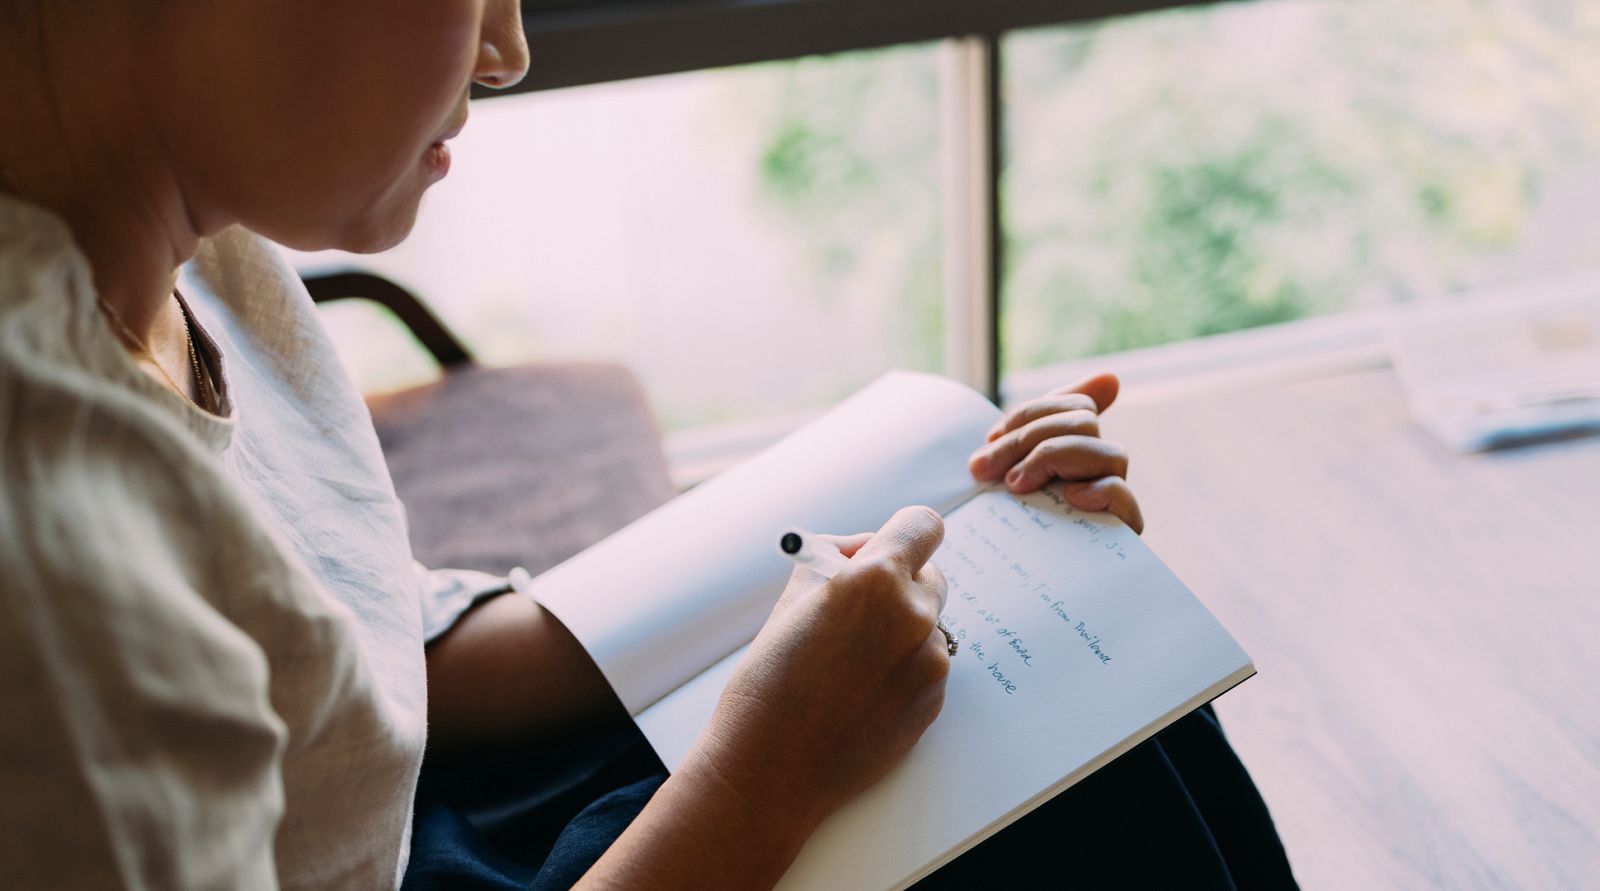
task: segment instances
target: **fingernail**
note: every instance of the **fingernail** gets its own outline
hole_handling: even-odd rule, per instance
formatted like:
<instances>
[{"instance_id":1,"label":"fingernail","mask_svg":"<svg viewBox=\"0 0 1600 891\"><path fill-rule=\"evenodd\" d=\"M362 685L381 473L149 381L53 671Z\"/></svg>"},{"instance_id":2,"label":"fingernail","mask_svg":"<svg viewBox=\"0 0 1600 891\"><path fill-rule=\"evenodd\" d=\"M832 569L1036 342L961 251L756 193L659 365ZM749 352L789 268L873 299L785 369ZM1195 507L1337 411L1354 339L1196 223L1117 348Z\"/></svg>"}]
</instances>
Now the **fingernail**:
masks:
<instances>
[{"instance_id":1,"label":"fingernail","mask_svg":"<svg viewBox=\"0 0 1600 891\"><path fill-rule=\"evenodd\" d=\"M1008 485L1016 485L1021 479L1023 475L1021 467L1014 467L1007 473L1005 478Z\"/></svg>"},{"instance_id":2,"label":"fingernail","mask_svg":"<svg viewBox=\"0 0 1600 891\"><path fill-rule=\"evenodd\" d=\"M975 472L983 472L987 470L991 460L989 453L985 450L980 450L972 455L969 460L969 467Z\"/></svg>"}]
</instances>

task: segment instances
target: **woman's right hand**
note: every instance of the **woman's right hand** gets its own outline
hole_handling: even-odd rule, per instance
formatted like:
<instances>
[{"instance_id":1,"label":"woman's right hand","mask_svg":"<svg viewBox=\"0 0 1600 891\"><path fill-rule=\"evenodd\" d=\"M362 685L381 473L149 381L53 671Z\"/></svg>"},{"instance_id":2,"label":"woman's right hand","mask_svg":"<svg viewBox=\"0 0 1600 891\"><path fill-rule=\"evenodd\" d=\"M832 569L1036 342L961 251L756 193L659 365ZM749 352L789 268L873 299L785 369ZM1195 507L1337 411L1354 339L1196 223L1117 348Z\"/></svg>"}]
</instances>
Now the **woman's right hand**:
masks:
<instances>
[{"instance_id":1,"label":"woman's right hand","mask_svg":"<svg viewBox=\"0 0 1600 891\"><path fill-rule=\"evenodd\" d=\"M644 889L769 888L778 882L818 824L831 812L879 778L907 752L941 710L949 664L944 635L934 626L946 588L943 575L926 563L943 538L943 521L929 508L905 508L874 534L835 539L851 564L831 581L800 568L732 676L709 725L690 753L577 885L581 890Z\"/></svg>"},{"instance_id":2,"label":"woman's right hand","mask_svg":"<svg viewBox=\"0 0 1600 891\"><path fill-rule=\"evenodd\" d=\"M935 627L947 586L938 568L927 563L943 538L943 520L929 507L909 507L897 512L877 533L834 539L851 561L831 580L799 567L769 619L732 676L710 724L683 768L711 772L746 801L753 813L770 815L769 831L793 833L800 843L827 815L881 777L909 750L941 710L950 661L943 632Z\"/></svg>"}]
</instances>

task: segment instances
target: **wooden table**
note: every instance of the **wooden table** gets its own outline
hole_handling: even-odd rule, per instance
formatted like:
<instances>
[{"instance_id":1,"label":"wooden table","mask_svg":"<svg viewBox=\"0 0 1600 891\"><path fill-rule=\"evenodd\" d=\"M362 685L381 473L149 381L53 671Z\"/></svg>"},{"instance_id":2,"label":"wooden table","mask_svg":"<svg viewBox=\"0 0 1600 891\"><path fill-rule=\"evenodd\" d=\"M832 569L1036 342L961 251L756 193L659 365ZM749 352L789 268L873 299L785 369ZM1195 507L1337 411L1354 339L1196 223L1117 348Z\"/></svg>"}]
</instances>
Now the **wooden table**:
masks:
<instances>
[{"instance_id":1,"label":"wooden table","mask_svg":"<svg viewBox=\"0 0 1600 891\"><path fill-rule=\"evenodd\" d=\"M1300 880L1306 888L1600 888L1600 437L1576 439L1486 454L1456 455L1411 422L1394 375L1386 368L1186 395L1182 399L1114 407L1104 421L1104 434L1131 447L1133 481L1148 520L1146 538L1252 653L1260 674L1217 702L1224 725L1270 804Z\"/></svg>"}]
</instances>

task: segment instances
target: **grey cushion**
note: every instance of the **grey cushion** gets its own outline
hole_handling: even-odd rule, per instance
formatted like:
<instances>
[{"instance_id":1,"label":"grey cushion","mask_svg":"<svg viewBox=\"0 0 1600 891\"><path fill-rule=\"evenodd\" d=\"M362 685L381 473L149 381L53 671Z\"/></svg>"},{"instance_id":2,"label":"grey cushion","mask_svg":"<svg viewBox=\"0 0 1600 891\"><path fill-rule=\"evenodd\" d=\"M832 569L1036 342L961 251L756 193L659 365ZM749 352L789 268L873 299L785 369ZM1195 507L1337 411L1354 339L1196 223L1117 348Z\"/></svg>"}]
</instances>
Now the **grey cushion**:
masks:
<instances>
[{"instance_id":1,"label":"grey cushion","mask_svg":"<svg viewBox=\"0 0 1600 891\"><path fill-rule=\"evenodd\" d=\"M662 450L660 433L637 379L622 366L599 363L554 363L495 368L468 365L452 370L436 383L368 400L398 494L407 508L413 550L422 564L503 573L520 564L537 575L671 498L674 493Z\"/></svg>"}]
</instances>

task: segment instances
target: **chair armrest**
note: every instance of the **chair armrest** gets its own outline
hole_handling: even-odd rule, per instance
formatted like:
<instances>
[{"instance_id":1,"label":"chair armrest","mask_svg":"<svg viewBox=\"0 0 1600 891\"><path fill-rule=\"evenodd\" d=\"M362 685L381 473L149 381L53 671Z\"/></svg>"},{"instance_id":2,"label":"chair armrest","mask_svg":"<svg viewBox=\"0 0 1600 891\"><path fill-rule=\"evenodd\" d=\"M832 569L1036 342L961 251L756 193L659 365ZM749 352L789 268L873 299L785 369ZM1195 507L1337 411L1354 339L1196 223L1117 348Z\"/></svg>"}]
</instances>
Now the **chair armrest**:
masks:
<instances>
[{"instance_id":1,"label":"chair armrest","mask_svg":"<svg viewBox=\"0 0 1600 891\"><path fill-rule=\"evenodd\" d=\"M398 318L444 369L473 364L473 358L461 342L426 306L417 296L394 282L372 273L349 271L304 277L304 282L314 301L320 303L349 298L366 299L382 305Z\"/></svg>"}]
</instances>

